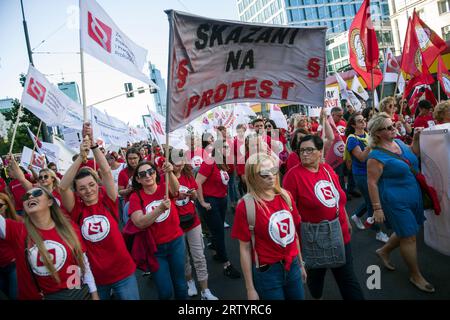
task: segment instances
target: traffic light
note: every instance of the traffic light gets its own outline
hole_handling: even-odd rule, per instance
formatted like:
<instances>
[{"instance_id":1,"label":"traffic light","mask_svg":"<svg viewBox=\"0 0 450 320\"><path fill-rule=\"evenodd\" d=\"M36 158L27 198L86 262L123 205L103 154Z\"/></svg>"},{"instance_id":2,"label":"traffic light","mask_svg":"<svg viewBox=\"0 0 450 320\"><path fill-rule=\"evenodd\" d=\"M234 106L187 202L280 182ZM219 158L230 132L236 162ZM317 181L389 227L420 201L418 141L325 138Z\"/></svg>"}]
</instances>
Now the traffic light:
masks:
<instances>
[{"instance_id":1,"label":"traffic light","mask_svg":"<svg viewBox=\"0 0 450 320\"><path fill-rule=\"evenodd\" d=\"M125 91L127 94L126 93L127 98L134 97L133 88L132 83L124 83Z\"/></svg>"},{"instance_id":2,"label":"traffic light","mask_svg":"<svg viewBox=\"0 0 450 320\"><path fill-rule=\"evenodd\" d=\"M145 91L144 87L138 87L138 92L139 94L144 93L145 93Z\"/></svg>"}]
</instances>

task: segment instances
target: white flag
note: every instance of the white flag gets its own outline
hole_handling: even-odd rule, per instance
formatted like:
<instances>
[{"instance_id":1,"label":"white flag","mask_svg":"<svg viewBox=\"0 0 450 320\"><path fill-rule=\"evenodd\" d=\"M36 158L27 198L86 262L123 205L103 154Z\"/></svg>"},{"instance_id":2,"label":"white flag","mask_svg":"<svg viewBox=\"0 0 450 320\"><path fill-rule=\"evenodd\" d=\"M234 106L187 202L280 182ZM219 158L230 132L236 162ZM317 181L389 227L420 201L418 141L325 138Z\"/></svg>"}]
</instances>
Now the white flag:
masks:
<instances>
[{"instance_id":1,"label":"white flag","mask_svg":"<svg viewBox=\"0 0 450 320\"><path fill-rule=\"evenodd\" d=\"M354 75L354 77L352 83L351 90L360 96L360 97L366 101L369 99L369 96L367 92L363 87L359 80L358 76Z\"/></svg>"},{"instance_id":2,"label":"white flag","mask_svg":"<svg viewBox=\"0 0 450 320\"><path fill-rule=\"evenodd\" d=\"M384 63L384 72L383 81L386 82L396 82L398 77L398 73L401 72L400 69L400 65L396 58L390 49L388 48L386 51Z\"/></svg>"},{"instance_id":3,"label":"white flag","mask_svg":"<svg viewBox=\"0 0 450 320\"><path fill-rule=\"evenodd\" d=\"M103 9L95 0L80 0L80 45L82 50L117 70L151 85L156 88L158 87L150 78L149 76L144 74L142 70L146 62L147 50L137 45L124 34L116 25Z\"/></svg>"},{"instance_id":4,"label":"white flag","mask_svg":"<svg viewBox=\"0 0 450 320\"><path fill-rule=\"evenodd\" d=\"M148 127L150 128L152 136L156 139L157 143L161 146L166 143L166 139L165 128L166 123L165 118L161 115L153 111L149 110L150 114L149 116L144 118Z\"/></svg>"},{"instance_id":5,"label":"white flag","mask_svg":"<svg viewBox=\"0 0 450 320\"><path fill-rule=\"evenodd\" d=\"M278 129L279 128L288 129L288 126L286 118L278 105L271 104L270 107L270 119L274 121Z\"/></svg>"},{"instance_id":6,"label":"white flag","mask_svg":"<svg viewBox=\"0 0 450 320\"><path fill-rule=\"evenodd\" d=\"M127 146L129 131L128 125L122 121L105 113L103 113L95 107L90 107L91 111L91 124L93 128L94 135L97 139L101 139L105 144L111 144L123 147Z\"/></svg>"},{"instance_id":7,"label":"white flag","mask_svg":"<svg viewBox=\"0 0 450 320\"><path fill-rule=\"evenodd\" d=\"M45 155L39 153L35 150L33 154L33 150L25 146L24 146L22 150L21 158L20 162L20 166L28 170L28 167L31 163L35 171L38 172L42 169L45 168L46 164Z\"/></svg>"},{"instance_id":8,"label":"white flag","mask_svg":"<svg viewBox=\"0 0 450 320\"><path fill-rule=\"evenodd\" d=\"M341 97L343 99L349 100L349 97L347 91L347 85L346 81L344 81L342 77L337 73L335 75L337 82L338 83Z\"/></svg>"},{"instance_id":9,"label":"white flag","mask_svg":"<svg viewBox=\"0 0 450 320\"><path fill-rule=\"evenodd\" d=\"M66 145L65 141L55 136L53 136L53 140L55 145L58 147L59 151L59 157L57 162L55 162L57 165L58 171L64 174L72 164L72 157L77 153Z\"/></svg>"},{"instance_id":10,"label":"white flag","mask_svg":"<svg viewBox=\"0 0 450 320\"><path fill-rule=\"evenodd\" d=\"M352 105L356 112L357 111L361 111L362 105L360 101L353 92L354 91L348 90L347 89L348 98L348 102Z\"/></svg>"},{"instance_id":11,"label":"white flag","mask_svg":"<svg viewBox=\"0 0 450 320\"><path fill-rule=\"evenodd\" d=\"M49 126L64 126L77 129L82 128L83 118L83 110L82 106L71 99L45 78L45 76L32 66L30 64L21 100L22 105Z\"/></svg>"},{"instance_id":12,"label":"white flag","mask_svg":"<svg viewBox=\"0 0 450 320\"><path fill-rule=\"evenodd\" d=\"M377 92L377 90L375 90L374 93L374 105L375 109L379 110L379 100Z\"/></svg>"},{"instance_id":13,"label":"white flag","mask_svg":"<svg viewBox=\"0 0 450 320\"><path fill-rule=\"evenodd\" d=\"M173 51L168 53L173 59L169 68L169 94L169 132L185 125L214 107L234 102L298 103L310 105L323 105L324 101L326 69L325 44L326 27L306 27L302 28L289 26L259 25L232 21L218 20L172 11L166 11L171 22L172 37L169 41Z\"/></svg>"}]
</instances>

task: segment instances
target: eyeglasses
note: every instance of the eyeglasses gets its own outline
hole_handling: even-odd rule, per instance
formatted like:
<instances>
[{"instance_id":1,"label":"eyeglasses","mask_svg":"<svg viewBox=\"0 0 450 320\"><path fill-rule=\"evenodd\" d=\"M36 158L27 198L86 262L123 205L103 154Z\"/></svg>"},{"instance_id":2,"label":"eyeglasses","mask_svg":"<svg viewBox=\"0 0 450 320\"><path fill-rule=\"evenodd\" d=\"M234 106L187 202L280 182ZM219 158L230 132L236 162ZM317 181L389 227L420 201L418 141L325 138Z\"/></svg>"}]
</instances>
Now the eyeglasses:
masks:
<instances>
[{"instance_id":1,"label":"eyeglasses","mask_svg":"<svg viewBox=\"0 0 450 320\"><path fill-rule=\"evenodd\" d=\"M156 171L152 168L148 169L147 170L138 172L138 177L140 178L144 178L148 175L150 178L155 172Z\"/></svg>"},{"instance_id":2,"label":"eyeglasses","mask_svg":"<svg viewBox=\"0 0 450 320\"><path fill-rule=\"evenodd\" d=\"M22 197L22 201L26 201L29 200L29 199L32 195L34 199L35 198L42 196L44 192L42 189L35 189L30 192L25 193Z\"/></svg>"},{"instance_id":3,"label":"eyeglasses","mask_svg":"<svg viewBox=\"0 0 450 320\"><path fill-rule=\"evenodd\" d=\"M265 179L269 177L270 176L274 176L278 174L279 170L279 168L277 167L272 167L271 169L263 170L260 171L259 174L261 178Z\"/></svg>"},{"instance_id":4,"label":"eyeglasses","mask_svg":"<svg viewBox=\"0 0 450 320\"><path fill-rule=\"evenodd\" d=\"M46 180L49 178L49 175L42 175L44 176L39 176L38 178L40 181L43 180L41 181Z\"/></svg>"},{"instance_id":5,"label":"eyeglasses","mask_svg":"<svg viewBox=\"0 0 450 320\"><path fill-rule=\"evenodd\" d=\"M391 131L397 129L393 126L395 125L391 125L389 126L388 126L384 128L379 129L378 131L382 131L387 130Z\"/></svg>"},{"instance_id":6,"label":"eyeglasses","mask_svg":"<svg viewBox=\"0 0 450 320\"><path fill-rule=\"evenodd\" d=\"M265 128L272 128L272 125L266 125Z\"/></svg>"},{"instance_id":7,"label":"eyeglasses","mask_svg":"<svg viewBox=\"0 0 450 320\"><path fill-rule=\"evenodd\" d=\"M302 153L309 155L307 154L311 154L313 151L318 150L318 149L311 147L306 147L308 148L303 148L299 149L299 154L304 154Z\"/></svg>"}]
</instances>

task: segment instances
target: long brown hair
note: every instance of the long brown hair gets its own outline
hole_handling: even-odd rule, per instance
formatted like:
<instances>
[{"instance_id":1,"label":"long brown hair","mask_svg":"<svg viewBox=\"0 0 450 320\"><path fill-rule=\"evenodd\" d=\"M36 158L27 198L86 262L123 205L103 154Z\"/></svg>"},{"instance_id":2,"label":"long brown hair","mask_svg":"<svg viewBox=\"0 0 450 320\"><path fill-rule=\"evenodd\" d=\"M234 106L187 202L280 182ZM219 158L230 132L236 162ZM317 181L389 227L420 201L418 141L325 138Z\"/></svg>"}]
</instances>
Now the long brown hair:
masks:
<instances>
[{"instance_id":1,"label":"long brown hair","mask_svg":"<svg viewBox=\"0 0 450 320\"><path fill-rule=\"evenodd\" d=\"M44 188L38 187L40 189L46 194L47 198L53 200L53 204L50 208L50 212L51 218L55 224L56 231L63 240L69 247L79 267L81 268L82 274L84 274L85 270L82 247L78 237L70 222L62 212L52 195ZM49 253L44 244L44 241L39 232L26 211L25 209L24 222L28 233L27 244L27 250L30 246L29 241L31 237L32 242L37 246L39 253L43 259L43 263L57 283L61 283L59 275L51 261Z\"/></svg>"},{"instance_id":2,"label":"long brown hair","mask_svg":"<svg viewBox=\"0 0 450 320\"><path fill-rule=\"evenodd\" d=\"M10 198L7 194L3 193L0 193L0 199L1 199L5 202L6 206L5 214L5 218L13 220L18 221L20 220L17 214L14 206Z\"/></svg>"}]
</instances>

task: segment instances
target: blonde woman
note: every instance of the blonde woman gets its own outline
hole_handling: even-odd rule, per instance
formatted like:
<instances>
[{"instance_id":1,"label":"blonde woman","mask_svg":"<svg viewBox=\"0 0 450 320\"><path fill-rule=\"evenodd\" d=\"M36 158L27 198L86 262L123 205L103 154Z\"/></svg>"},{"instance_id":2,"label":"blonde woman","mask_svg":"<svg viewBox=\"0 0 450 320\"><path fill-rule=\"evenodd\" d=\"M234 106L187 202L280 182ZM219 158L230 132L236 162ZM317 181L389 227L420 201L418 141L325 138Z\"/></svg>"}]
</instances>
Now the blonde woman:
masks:
<instances>
[{"instance_id":1,"label":"blonde woman","mask_svg":"<svg viewBox=\"0 0 450 320\"><path fill-rule=\"evenodd\" d=\"M435 110L434 108L433 116L437 123L438 124L442 124L449 123L450 121L450 100L448 100L440 103L436 105Z\"/></svg>"},{"instance_id":2,"label":"blonde woman","mask_svg":"<svg viewBox=\"0 0 450 320\"><path fill-rule=\"evenodd\" d=\"M402 256L409 269L411 283L421 290L427 292L434 292L435 288L425 280L419 269L417 259L416 236L424 220L422 197L420 187L411 169L418 171L418 160L416 155L420 154L419 145L419 138L420 130L416 130L411 148L395 138L397 132L389 114L381 113L373 117L368 125L370 137L369 144L372 150L369 154L367 163L368 185L369 193L376 223L382 223L386 220L394 231L385 245L376 252L387 269L392 271L396 269L388 259L393 250L399 247Z\"/></svg>"},{"instance_id":3,"label":"blonde woman","mask_svg":"<svg viewBox=\"0 0 450 320\"><path fill-rule=\"evenodd\" d=\"M380 112L384 112L388 114L393 122L396 123L400 122L404 128L407 134L411 134L412 130L411 126L405 119L403 115L404 114L397 114L396 111L396 102L394 98L395 97L389 96L384 98L383 98L380 103Z\"/></svg>"},{"instance_id":4,"label":"blonde woman","mask_svg":"<svg viewBox=\"0 0 450 320\"><path fill-rule=\"evenodd\" d=\"M76 228L61 212L52 195L44 188L38 187L27 191L23 197L25 215L23 222L6 219L0 215L0 239L4 239L12 248L16 260L18 281L18 291L19 299L59 299L54 295L67 296L63 293L68 289L73 293L78 290L77 296L90 293L92 299L98 299L97 291L95 283L84 248L81 242L81 237ZM80 289L76 289L81 283L86 284Z\"/></svg>"},{"instance_id":5,"label":"blonde woman","mask_svg":"<svg viewBox=\"0 0 450 320\"><path fill-rule=\"evenodd\" d=\"M269 155L260 153L251 156L247 159L245 170L248 192L255 204L254 209L255 220L254 231L254 244L252 239L247 218L250 210L242 199L237 205L234 223L231 237L239 239L241 266L244 276L248 300L262 300L304 300L303 284L306 280L306 273L300 251L297 231L300 224L300 217L291 195L280 187L278 172L278 167L275 160Z\"/></svg>"}]
</instances>

